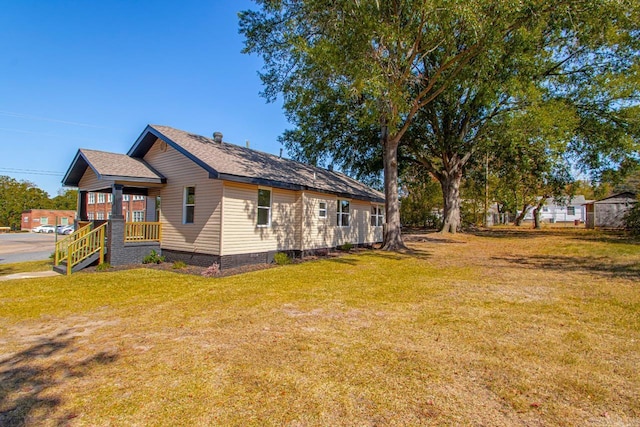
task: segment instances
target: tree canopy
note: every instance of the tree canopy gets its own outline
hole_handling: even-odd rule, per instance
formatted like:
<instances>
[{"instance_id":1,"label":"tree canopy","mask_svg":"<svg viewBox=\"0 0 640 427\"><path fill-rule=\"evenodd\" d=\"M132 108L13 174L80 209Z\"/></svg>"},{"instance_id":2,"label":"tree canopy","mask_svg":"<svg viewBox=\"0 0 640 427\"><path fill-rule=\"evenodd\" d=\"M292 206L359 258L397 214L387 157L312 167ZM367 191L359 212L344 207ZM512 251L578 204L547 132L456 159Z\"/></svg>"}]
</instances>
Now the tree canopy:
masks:
<instances>
[{"instance_id":1,"label":"tree canopy","mask_svg":"<svg viewBox=\"0 0 640 427\"><path fill-rule=\"evenodd\" d=\"M616 163L616 154L626 158L638 140L628 136L637 98L638 52L637 7L633 2L612 0L540 2L478 0L425 2L406 0L379 1L257 0L259 10L240 13L240 30L246 37L244 53L259 53L264 61L263 78L267 100L282 94L287 115L296 128L285 133L283 140L297 156L315 162L326 160L369 174L382 164L387 205L385 247L392 250L402 247L398 201L398 150L422 165L440 181L444 198L445 230L455 232L459 225L459 186L465 165L476 152L501 145L488 139L492 127L511 111L562 99L568 107L569 115L580 118L570 143L578 158L588 165ZM619 130L620 138L605 137L612 129Z\"/></svg>"}]
</instances>

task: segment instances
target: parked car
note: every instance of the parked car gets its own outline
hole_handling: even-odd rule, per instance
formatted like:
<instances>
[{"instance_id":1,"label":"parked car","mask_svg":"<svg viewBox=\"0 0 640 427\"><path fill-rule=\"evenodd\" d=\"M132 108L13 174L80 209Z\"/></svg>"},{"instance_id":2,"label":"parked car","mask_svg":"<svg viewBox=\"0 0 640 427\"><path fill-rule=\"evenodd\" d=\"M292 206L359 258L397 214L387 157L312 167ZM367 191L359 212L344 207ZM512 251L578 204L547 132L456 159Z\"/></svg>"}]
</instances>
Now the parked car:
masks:
<instances>
[{"instance_id":1,"label":"parked car","mask_svg":"<svg viewBox=\"0 0 640 427\"><path fill-rule=\"evenodd\" d=\"M32 228L32 232L43 233L54 233L54 232L56 228L54 225L42 225L40 226L39 226Z\"/></svg>"},{"instance_id":2,"label":"parked car","mask_svg":"<svg viewBox=\"0 0 640 427\"><path fill-rule=\"evenodd\" d=\"M71 225L60 225L59 227L58 225L57 232L59 234L68 235L72 233L74 231L74 227Z\"/></svg>"}]
</instances>

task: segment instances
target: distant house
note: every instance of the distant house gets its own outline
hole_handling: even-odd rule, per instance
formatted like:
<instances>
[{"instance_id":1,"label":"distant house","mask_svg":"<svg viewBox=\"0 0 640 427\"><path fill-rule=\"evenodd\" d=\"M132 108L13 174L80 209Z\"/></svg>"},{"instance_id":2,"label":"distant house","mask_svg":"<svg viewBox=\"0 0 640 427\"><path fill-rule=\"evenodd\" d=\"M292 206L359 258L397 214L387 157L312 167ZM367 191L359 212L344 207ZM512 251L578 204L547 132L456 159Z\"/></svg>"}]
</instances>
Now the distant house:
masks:
<instances>
[{"instance_id":1,"label":"distant house","mask_svg":"<svg viewBox=\"0 0 640 427\"><path fill-rule=\"evenodd\" d=\"M385 200L383 194L339 172L316 167L225 142L219 132L213 139L164 126L149 125L142 133L126 155L80 148L63 179L63 185L79 187L79 218L87 221L86 200L88 192L112 194L109 245L118 244L125 219L119 201L126 195L147 196L146 221L158 223L161 227L160 249L168 260L180 260L206 266L216 262L225 268L251 263L269 262L275 253L281 251L296 255L338 246L348 242L357 245L368 245L382 241ZM109 247L107 252L112 265L131 261L149 248L140 249L130 237L124 236L124 249ZM128 251L128 256L117 255Z\"/></svg>"},{"instance_id":2,"label":"distant house","mask_svg":"<svg viewBox=\"0 0 640 427\"><path fill-rule=\"evenodd\" d=\"M564 203L559 203L553 198L547 198L542 208L540 215L541 222L554 223L582 223L586 222L586 211L584 205L590 201L585 199L584 195L577 195L570 199ZM534 217L533 209L530 209L524 218L525 221L533 221Z\"/></svg>"},{"instance_id":3,"label":"distant house","mask_svg":"<svg viewBox=\"0 0 640 427\"><path fill-rule=\"evenodd\" d=\"M636 195L631 192L622 192L624 193L615 194L600 200L588 202L585 206L587 218L586 223L587 228L625 228L624 218L626 214L633 206L637 201Z\"/></svg>"},{"instance_id":4,"label":"distant house","mask_svg":"<svg viewBox=\"0 0 640 427\"><path fill-rule=\"evenodd\" d=\"M72 210L62 210L40 209L31 209L22 212L21 225L21 230L29 230L42 225L73 225L76 216L76 212Z\"/></svg>"}]
</instances>

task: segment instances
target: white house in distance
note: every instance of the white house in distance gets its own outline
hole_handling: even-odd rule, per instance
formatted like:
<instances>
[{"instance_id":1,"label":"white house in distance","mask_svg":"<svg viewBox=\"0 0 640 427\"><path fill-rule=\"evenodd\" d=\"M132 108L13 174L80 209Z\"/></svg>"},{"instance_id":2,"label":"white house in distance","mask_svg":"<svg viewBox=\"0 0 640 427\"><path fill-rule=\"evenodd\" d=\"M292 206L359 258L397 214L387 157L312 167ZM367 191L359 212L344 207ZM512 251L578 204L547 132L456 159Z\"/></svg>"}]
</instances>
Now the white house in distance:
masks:
<instances>
[{"instance_id":1,"label":"white house in distance","mask_svg":"<svg viewBox=\"0 0 640 427\"><path fill-rule=\"evenodd\" d=\"M587 218L584 204L591 202L590 200L586 200L583 195L578 195L563 203L558 203L552 198L548 198L542 208L540 218L542 222L551 223L576 223L577 220L580 223L585 223ZM532 208L527 213L524 219L526 221L534 221L534 213Z\"/></svg>"},{"instance_id":2,"label":"white house in distance","mask_svg":"<svg viewBox=\"0 0 640 427\"><path fill-rule=\"evenodd\" d=\"M224 142L221 133L215 133L213 139L165 126L148 125L126 155L80 148L63 180L63 185L79 187L79 219L86 220L84 199L89 191L111 193L115 202L125 193L148 196L147 221L159 222L161 226L160 248L168 260L182 260L189 263L207 266L215 262L226 268L252 263L269 262L275 253L281 251L296 255L338 246L348 242L357 245L369 245L383 240L384 202L383 194L341 173L313 166ZM110 247L107 260L113 265L127 262L118 257L118 250ZM114 204L110 222L124 221L118 202Z\"/></svg>"}]
</instances>

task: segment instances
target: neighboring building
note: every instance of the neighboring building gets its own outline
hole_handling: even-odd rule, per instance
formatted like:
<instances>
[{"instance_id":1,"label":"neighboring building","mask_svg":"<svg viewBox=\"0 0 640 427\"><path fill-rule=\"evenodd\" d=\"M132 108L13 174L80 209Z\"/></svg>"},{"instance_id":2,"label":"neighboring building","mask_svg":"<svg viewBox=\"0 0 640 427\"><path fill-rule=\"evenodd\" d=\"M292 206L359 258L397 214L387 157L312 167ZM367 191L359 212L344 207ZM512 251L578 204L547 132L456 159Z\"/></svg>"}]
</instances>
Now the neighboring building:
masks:
<instances>
[{"instance_id":1,"label":"neighboring building","mask_svg":"<svg viewBox=\"0 0 640 427\"><path fill-rule=\"evenodd\" d=\"M30 209L22 212L21 226L21 230L29 230L29 231L35 227L42 225L73 225L76 215L76 211L70 210L61 210L39 209Z\"/></svg>"},{"instance_id":2,"label":"neighboring building","mask_svg":"<svg viewBox=\"0 0 640 427\"><path fill-rule=\"evenodd\" d=\"M631 192L622 192L597 201L591 201L585 205L587 218L586 223L587 228L625 228L624 218L626 214L633 206L637 201L636 195Z\"/></svg>"},{"instance_id":3,"label":"neighboring building","mask_svg":"<svg viewBox=\"0 0 640 427\"><path fill-rule=\"evenodd\" d=\"M115 201L128 194L147 195L146 218L152 221L158 218L162 225L161 250L168 260L181 260L207 266L217 261L222 268L252 263L269 262L275 253L281 251L296 255L338 246L347 242L357 245L369 245L383 240L384 195L341 173L320 168L224 142L219 132L212 139L164 126L149 125L126 155L85 149L79 150L63 180L63 185L79 187L79 200L85 200L89 192L110 192ZM110 223L113 231L124 218L123 213L114 202ZM81 207L79 219L87 219L87 211ZM109 254L113 266L114 249L110 247Z\"/></svg>"},{"instance_id":4,"label":"neighboring building","mask_svg":"<svg viewBox=\"0 0 640 427\"><path fill-rule=\"evenodd\" d=\"M110 218L113 209L112 205L113 197L112 193L102 193L88 192L86 199L86 214L88 220L105 220ZM122 211L126 221L131 222L138 222L146 220L146 211L147 207L146 196L142 195L134 195L124 194L122 200Z\"/></svg>"},{"instance_id":5,"label":"neighboring building","mask_svg":"<svg viewBox=\"0 0 640 427\"><path fill-rule=\"evenodd\" d=\"M553 198L547 198L544 205L543 205L540 217L541 222L554 223L582 223L586 222L586 211L584 205L592 201L586 200L583 195L578 195L563 203L559 203ZM524 219L526 221L533 221L534 209L532 208L527 213Z\"/></svg>"}]
</instances>

